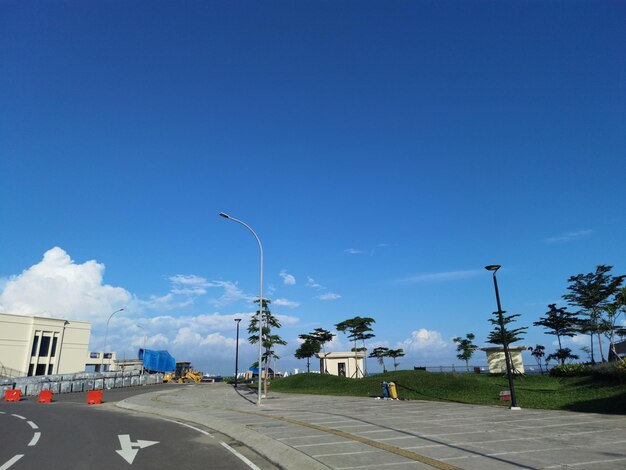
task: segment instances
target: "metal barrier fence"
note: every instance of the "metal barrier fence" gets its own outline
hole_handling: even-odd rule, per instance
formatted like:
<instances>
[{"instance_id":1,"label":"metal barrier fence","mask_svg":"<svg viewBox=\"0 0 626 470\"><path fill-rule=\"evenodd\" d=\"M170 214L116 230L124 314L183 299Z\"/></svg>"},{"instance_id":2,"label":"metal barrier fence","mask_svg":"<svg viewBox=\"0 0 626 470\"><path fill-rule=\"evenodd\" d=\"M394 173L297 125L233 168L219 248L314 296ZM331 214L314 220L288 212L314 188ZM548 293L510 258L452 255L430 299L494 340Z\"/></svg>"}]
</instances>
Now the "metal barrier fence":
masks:
<instances>
[{"instance_id":1,"label":"metal barrier fence","mask_svg":"<svg viewBox=\"0 0 626 470\"><path fill-rule=\"evenodd\" d=\"M160 373L150 374L145 373L142 375L140 370L108 372L98 373L82 373L24 377L6 378L0 379L0 397L4 396L6 390L21 390L23 396L37 396L43 390L50 390L55 394L81 392L147 385L162 383L164 374Z\"/></svg>"}]
</instances>

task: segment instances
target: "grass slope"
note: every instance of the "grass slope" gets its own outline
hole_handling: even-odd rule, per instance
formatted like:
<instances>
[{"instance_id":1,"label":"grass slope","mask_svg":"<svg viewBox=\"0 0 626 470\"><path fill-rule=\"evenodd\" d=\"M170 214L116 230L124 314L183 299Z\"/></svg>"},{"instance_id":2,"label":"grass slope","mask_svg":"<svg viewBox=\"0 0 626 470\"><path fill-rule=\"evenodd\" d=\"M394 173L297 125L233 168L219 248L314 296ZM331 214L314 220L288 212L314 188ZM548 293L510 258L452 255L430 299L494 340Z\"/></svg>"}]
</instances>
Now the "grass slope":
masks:
<instances>
[{"instance_id":1,"label":"grass slope","mask_svg":"<svg viewBox=\"0 0 626 470\"><path fill-rule=\"evenodd\" d=\"M356 379L317 374L299 374L272 381L271 390L276 392L374 397L381 395L381 384L383 380L396 382L399 397L403 399L418 400L449 401L462 403L509 406L509 402L499 401L499 392L508 389L507 377L481 374L457 374L435 373L423 371L399 371ZM593 381L590 377L579 377L557 378L540 375L530 375L514 379L518 405L527 408L565 410L604 413L626 414L626 385L618 383Z\"/></svg>"}]
</instances>

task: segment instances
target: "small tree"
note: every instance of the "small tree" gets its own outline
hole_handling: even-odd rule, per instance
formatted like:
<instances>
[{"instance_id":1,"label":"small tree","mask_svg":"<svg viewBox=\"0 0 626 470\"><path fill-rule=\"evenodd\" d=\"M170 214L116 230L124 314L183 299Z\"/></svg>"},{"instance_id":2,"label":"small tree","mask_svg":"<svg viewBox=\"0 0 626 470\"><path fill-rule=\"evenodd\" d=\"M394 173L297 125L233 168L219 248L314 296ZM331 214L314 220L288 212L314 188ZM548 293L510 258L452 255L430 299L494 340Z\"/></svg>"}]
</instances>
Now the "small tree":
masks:
<instances>
[{"instance_id":1,"label":"small tree","mask_svg":"<svg viewBox=\"0 0 626 470\"><path fill-rule=\"evenodd\" d=\"M542 360L545 356L545 347L542 345L537 344L536 346L527 348L531 351L531 354L535 359L540 369L540 371L543 375L543 370L541 362Z\"/></svg>"},{"instance_id":2,"label":"small tree","mask_svg":"<svg viewBox=\"0 0 626 470\"><path fill-rule=\"evenodd\" d=\"M377 359L379 364L383 366L383 372L386 373L387 371L384 362L384 358L388 356L389 350L389 348L385 347L378 347L373 349L369 356L371 358L375 358Z\"/></svg>"},{"instance_id":3,"label":"small tree","mask_svg":"<svg viewBox=\"0 0 626 470\"><path fill-rule=\"evenodd\" d=\"M318 342L320 344L323 356L323 366L320 372L324 373L328 373L326 365L326 354L325 350L324 345L332 340L335 335L329 331L325 329L321 328L316 328L314 331L308 334L299 335L300 338L306 341L308 339Z\"/></svg>"},{"instance_id":4,"label":"small tree","mask_svg":"<svg viewBox=\"0 0 626 470\"><path fill-rule=\"evenodd\" d=\"M351 319L346 320L335 325L338 331L340 331L348 335L348 339L354 341L354 346L351 350L355 352L356 369L354 375L355 375L360 371L363 375L358 366L358 351L362 350L366 350L365 344L365 340L373 337L371 324L376 322L373 318L357 316ZM357 341L362 341L363 345L361 348L357 348Z\"/></svg>"},{"instance_id":5,"label":"small tree","mask_svg":"<svg viewBox=\"0 0 626 470\"><path fill-rule=\"evenodd\" d=\"M262 345L265 351L262 355L262 359L264 366L265 373L263 378L264 384L264 392L267 396L267 383L269 372L269 364L272 359L281 359L272 348L276 345L284 345L288 344L278 334L272 334L272 329L279 329L281 326L279 320L270 312L268 305L272 302L268 299L263 299L261 308L262 324ZM259 339L258 310L257 314L252 316L248 328L249 337L248 341L252 344L257 344ZM259 381L262 374L262 367L259 367ZM259 300L255 300L255 303L259 303Z\"/></svg>"},{"instance_id":6,"label":"small tree","mask_svg":"<svg viewBox=\"0 0 626 470\"><path fill-rule=\"evenodd\" d=\"M521 340L523 335L527 329L527 327L513 328L508 328L505 326L515 321L514 319L520 316L519 314L505 315L503 313L493 312L494 317L488 320L496 327L489 333L487 341L489 343L504 346L506 341L507 350L511 344ZM509 353L508 360L514 370L513 362Z\"/></svg>"},{"instance_id":7,"label":"small tree","mask_svg":"<svg viewBox=\"0 0 626 470\"><path fill-rule=\"evenodd\" d=\"M476 336L472 333L467 333L465 339L458 337L453 338L453 342L457 343L457 352L460 352L456 357L460 360L465 361L466 365L466 370L469 371L469 361L478 347L472 342Z\"/></svg>"},{"instance_id":8,"label":"small tree","mask_svg":"<svg viewBox=\"0 0 626 470\"><path fill-rule=\"evenodd\" d=\"M298 359L307 359L307 373L310 372L310 358L312 357L320 351L320 343L316 341L310 339L306 339L295 352L294 356Z\"/></svg>"},{"instance_id":9,"label":"small tree","mask_svg":"<svg viewBox=\"0 0 626 470\"><path fill-rule=\"evenodd\" d=\"M567 351L571 354L571 350L568 348L563 349L561 339L563 337L574 337L578 330L579 320L575 313L567 311L565 307L557 309L556 304L548 304L549 311L538 322L534 322L533 325L538 326L542 326L547 329L546 334L556 335L559 347L557 353L550 357L558 358L563 365L568 358Z\"/></svg>"},{"instance_id":10,"label":"small tree","mask_svg":"<svg viewBox=\"0 0 626 470\"><path fill-rule=\"evenodd\" d=\"M555 353L551 354L546 357L546 362L553 359L559 361L563 365L566 360L575 360L579 358L579 356L572 353L571 348L559 348Z\"/></svg>"},{"instance_id":11,"label":"small tree","mask_svg":"<svg viewBox=\"0 0 626 470\"><path fill-rule=\"evenodd\" d=\"M400 348L398 349L390 349L387 354L388 356L393 358L394 371L396 371L399 364L396 358L405 356L404 350Z\"/></svg>"}]
</instances>

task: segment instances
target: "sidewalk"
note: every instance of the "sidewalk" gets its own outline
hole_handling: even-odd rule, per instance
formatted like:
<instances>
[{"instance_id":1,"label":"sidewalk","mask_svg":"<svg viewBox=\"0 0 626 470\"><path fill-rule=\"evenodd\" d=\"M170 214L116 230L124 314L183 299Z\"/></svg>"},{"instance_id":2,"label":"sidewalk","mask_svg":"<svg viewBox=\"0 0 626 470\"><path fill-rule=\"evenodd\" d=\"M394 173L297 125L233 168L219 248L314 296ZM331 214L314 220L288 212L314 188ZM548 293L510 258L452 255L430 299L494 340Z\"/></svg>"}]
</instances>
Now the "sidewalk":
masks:
<instances>
[{"instance_id":1,"label":"sidewalk","mask_svg":"<svg viewBox=\"0 0 626 470\"><path fill-rule=\"evenodd\" d=\"M488 470L526 469L626 469L626 416L622 416L524 409L512 412L508 408L423 401L390 401L353 397L337 397L271 393L257 408L255 392L219 383L174 387L170 390L142 394L118 403L120 407L200 424L238 440L285 470L324 469L347 469L389 467L395 469L453 469Z\"/></svg>"}]
</instances>

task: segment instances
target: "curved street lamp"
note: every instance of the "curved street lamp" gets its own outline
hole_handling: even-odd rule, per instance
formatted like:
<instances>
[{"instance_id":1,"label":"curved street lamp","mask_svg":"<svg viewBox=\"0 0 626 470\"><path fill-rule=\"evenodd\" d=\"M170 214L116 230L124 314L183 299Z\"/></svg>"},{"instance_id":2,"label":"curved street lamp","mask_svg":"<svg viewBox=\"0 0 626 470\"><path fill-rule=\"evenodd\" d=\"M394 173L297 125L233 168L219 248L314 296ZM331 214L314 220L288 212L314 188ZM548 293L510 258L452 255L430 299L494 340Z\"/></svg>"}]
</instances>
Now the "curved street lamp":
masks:
<instances>
[{"instance_id":1,"label":"curved street lamp","mask_svg":"<svg viewBox=\"0 0 626 470\"><path fill-rule=\"evenodd\" d=\"M145 329L142 325L136 324L137 327L142 329L144 333L143 344L143 354L142 365L141 374L143 377L144 373L144 369L145 351L145 347L147 339L147 333Z\"/></svg>"},{"instance_id":2,"label":"curved street lamp","mask_svg":"<svg viewBox=\"0 0 626 470\"><path fill-rule=\"evenodd\" d=\"M260 252L260 269L259 300L258 325L259 325L258 370L258 390L257 405L261 406L261 396L262 392L261 387L262 353L262 347L263 339L262 328L263 320L262 322L263 299L262 291L263 287L263 251L260 239L250 226L244 222L230 216L223 212L219 212L220 216L238 223L242 225L252 233L258 244Z\"/></svg>"},{"instance_id":3,"label":"curved street lamp","mask_svg":"<svg viewBox=\"0 0 626 470\"><path fill-rule=\"evenodd\" d=\"M511 410L520 410L521 408L517 406L516 397L514 386L512 371L512 367L506 330L504 324L503 315L506 311L502 310L501 305L497 281L496 277L496 273L501 266L499 265L489 265L484 268L493 273L493 280L495 291L498 311L497 312L501 335L504 353L505 357L505 361L511 399Z\"/></svg>"},{"instance_id":4,"label":"curved street lamp","mask_svg":"<svg viewBox=\"0 0 626 470\"><path fill-rule=\"evenodd\" d=\"M105 353L107 342L109 323L112 317L117 313L124 310L124 308L121 308L111 313L107 321L105 332L104 343L102 352L100 368L100 372L103 372L103 361Z\"/></svg>"}]
</instances>

